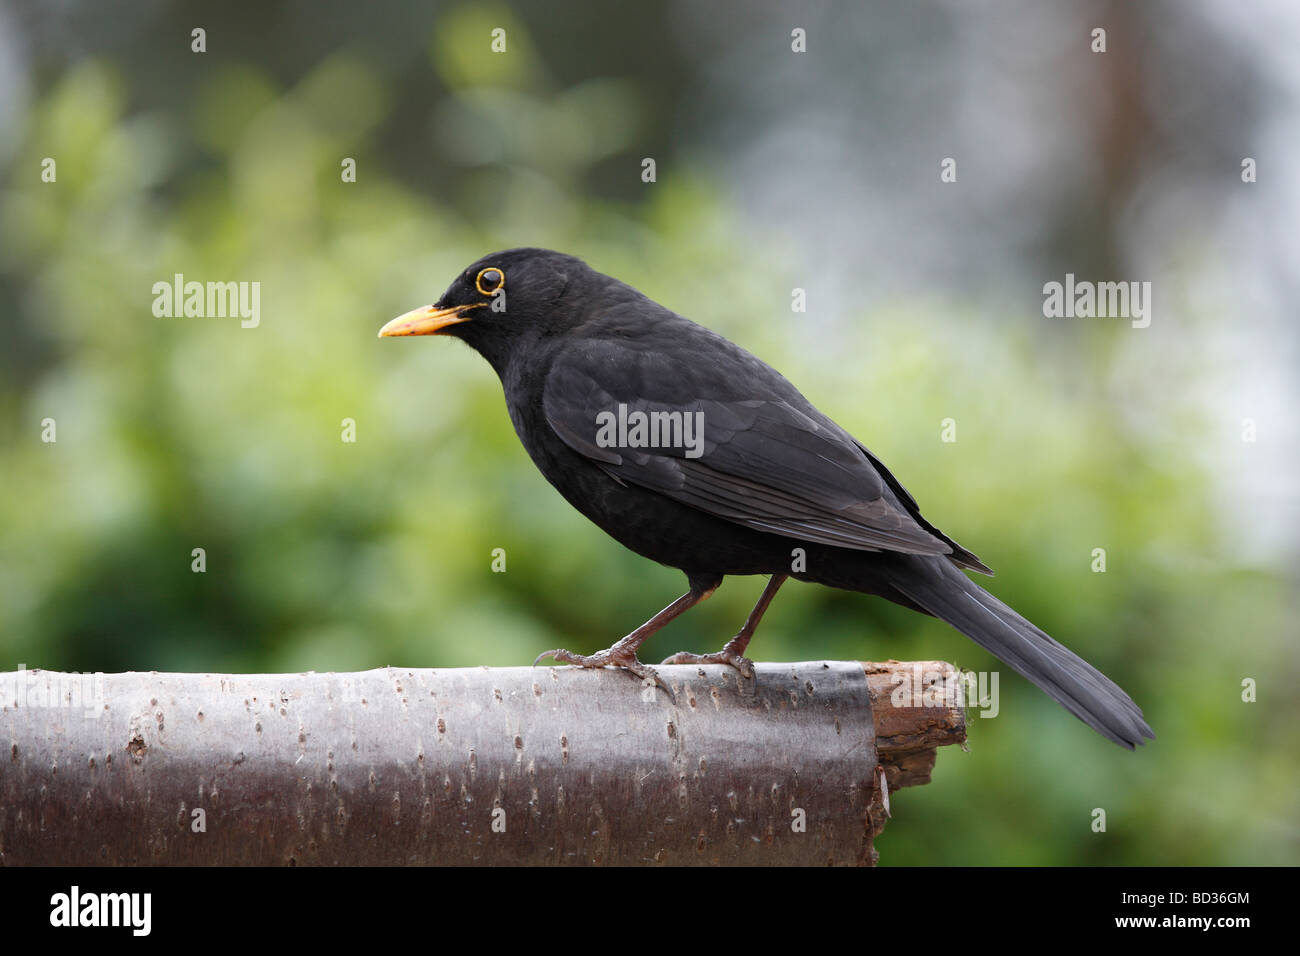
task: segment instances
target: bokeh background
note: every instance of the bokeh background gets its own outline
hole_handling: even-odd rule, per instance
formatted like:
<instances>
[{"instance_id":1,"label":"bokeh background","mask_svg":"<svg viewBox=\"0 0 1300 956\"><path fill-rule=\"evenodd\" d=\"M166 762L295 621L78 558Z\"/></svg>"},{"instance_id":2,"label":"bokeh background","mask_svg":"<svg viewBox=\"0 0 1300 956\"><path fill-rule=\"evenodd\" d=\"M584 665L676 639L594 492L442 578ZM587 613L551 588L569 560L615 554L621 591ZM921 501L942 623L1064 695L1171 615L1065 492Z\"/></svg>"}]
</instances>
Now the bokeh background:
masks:
<instances>
[{"instance_id":1,"label":"bokeh background","mask_svg":"<svg viewBox=\"0 0 1300 956\"><path fill-rule=\"evenodd\" d=\"M681 575L627 553L569 508L535 471L513 436L495 376L475 354L448 339L377 340L384 320L435 299L461 268L491 249L536 244L574 253L767 358L892 467L934 521L998 570L990 588L1113 677L1143 706L1159 740L1134 755L1107 743L1004 668L1000 716L972 722L969 752L942 751L933 785L901 793L879 846L884 864L1293 864L1300 860L1297 417L1300 178L1300 9L1285 0L1122 3L705 3L90 2L46 0L0 6L0 669L283 671L526 663L545 647L602 648L680 593ZM864 596L787 585L753 646L761 660L944 658L983 671L998 664L947 626ZM1065 277L1154 283L1153 322L1044 318L1042 285ZM261 321L154 318L152 286L180 271L189 279L261 282ZM763 582L740 578L651 641L645 658L717 647L742 621ZM492 549L506 549L507 573L491 573ZM1094 807L1108 811L1107 833L1090 830ZM807 53L791 52L793 28L807 30ZM1244 678L1258 680L1258 702L1242 703ZM957 160L957 182L939 181L944 158ZM1107 52L1090 51L1093 28L1107 30ZM190 571L194 547L206 549L207 573ZM1258 182L1242 182L1243 158L1257 160ZM957 442L941 442L942 419L957 421ZM791 312L793 288L806 289L807 312ZM193 28L206 29L206 53L191 52ZM57 443L40 440L44 418L57 421ZM1091 571L1095 547L1107 549L1107 572ZM641 181L643 158L656 159L657 181ZM343 418L356 420L356 443L341 441ZM56 159L57 182L41 181L44 158ZM506 53L489 49L496 27L506 29Z\"/></svg>"}]
</instances>

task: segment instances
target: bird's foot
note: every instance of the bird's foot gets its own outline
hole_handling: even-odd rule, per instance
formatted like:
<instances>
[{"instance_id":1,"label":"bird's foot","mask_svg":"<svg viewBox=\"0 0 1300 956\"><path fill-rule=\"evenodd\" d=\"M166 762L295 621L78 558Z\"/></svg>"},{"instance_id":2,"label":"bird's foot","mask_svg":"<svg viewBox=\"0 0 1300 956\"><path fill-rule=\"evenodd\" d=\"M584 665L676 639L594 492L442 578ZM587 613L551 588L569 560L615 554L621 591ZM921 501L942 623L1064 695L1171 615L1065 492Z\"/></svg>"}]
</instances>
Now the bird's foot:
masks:
<instances>
[{"instance_id":1,"label":"bird's foot","mask_svg":"<svg viewBox=\"0 0 1300 956\"><path fill-rule=\"evenodd\" d=\"M719 664L728 665L737 670L742 677L751 681L755 675L753 662L734 649L729 643L721 651L707 654L696 654L688 652L680 652L662 661L662 665L677 664Z\"/></svg>"},{"instance_id":2,"label":"bird's foot","mask_svg":"<svg viewBox=\"0 0 1300 956\"><path fill-rule=\"evenodd\" d=\"M555 649L544 652L538 656L534 662L534 667L548 656L558 662L585 668L595 668L611 666L627 671L641 682L660 687L672 697L676 698L672 690L660 676L656 670L640 661L634 649L622 648L616 645L591 655L580 655L565 649Z\"/></svg>"}]
</instances>

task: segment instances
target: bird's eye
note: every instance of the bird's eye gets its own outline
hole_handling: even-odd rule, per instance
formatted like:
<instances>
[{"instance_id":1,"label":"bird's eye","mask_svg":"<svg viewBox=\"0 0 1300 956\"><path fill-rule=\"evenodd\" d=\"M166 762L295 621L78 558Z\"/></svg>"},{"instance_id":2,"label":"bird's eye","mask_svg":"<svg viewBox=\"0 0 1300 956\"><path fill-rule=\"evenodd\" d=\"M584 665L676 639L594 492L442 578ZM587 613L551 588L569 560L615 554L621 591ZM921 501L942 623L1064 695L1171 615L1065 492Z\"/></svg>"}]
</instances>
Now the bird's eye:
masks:
<instances>
[{"instance_id":1,"label":"bird's eye","mask_svg":"<svg viewBox=\"0 0 1300 956\"><path fill-rule=\"evenodd\" d=\"M503 288L505 279L502 271L496 268L489 267L480 271L476 278L476 286L479 292L485 295L492 295Z\"/></svg>"}]
</instances>

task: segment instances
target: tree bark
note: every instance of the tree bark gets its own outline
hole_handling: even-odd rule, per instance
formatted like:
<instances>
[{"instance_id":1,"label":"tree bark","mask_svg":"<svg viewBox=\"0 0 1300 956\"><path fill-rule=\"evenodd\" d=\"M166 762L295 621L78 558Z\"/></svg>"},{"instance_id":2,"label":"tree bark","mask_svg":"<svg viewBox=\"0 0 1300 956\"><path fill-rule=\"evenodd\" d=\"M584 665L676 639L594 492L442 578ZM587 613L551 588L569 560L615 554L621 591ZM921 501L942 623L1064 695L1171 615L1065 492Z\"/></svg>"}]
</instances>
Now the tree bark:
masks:
<instances>
[{"instance_id":1,"label":"tree bark","mask_svg":"<svg viewBox=\"0 0 1300 956\"><path fill-rule=\"evenodd\" d=\"M965 740L960 701L923 705L913 697L899 706L898 684L914 680L914 667L952 681L950 664L759 663L755 682L719 665L658 667L673 693L639 685L623 671L558 668L381 669L351 674L237 675L139 673L84 675L31 671L0 675L0 807L0 862L7 864L378 864L703 864L782 865L871 864L893 790L929 781L936 747Z\"/></svg>"}]
</instances>

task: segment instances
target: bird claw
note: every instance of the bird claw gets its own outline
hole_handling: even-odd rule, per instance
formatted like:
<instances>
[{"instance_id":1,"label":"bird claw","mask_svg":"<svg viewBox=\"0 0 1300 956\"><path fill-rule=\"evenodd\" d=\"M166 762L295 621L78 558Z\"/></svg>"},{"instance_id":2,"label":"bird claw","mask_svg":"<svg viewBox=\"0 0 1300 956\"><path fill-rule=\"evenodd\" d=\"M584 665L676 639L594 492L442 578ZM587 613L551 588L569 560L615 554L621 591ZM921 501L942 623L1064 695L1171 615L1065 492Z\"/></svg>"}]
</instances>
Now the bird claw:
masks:
<instances>
[{"instance_id":1,"label":"bird claw","mask_svg":"<svg viewBox=\"0 0 1300 956\"><path fill-rule=\"evenodd\" d=\"M538 656L534 662L534 667L548 656L558 662L584 668L593 668L612 666L626 671L643 683L648 682L661 688L675 701L675 694L655 669L641 662L634 651L612 647L591 655L580 655L565 649L556 649L547 651Z\"/></svg>"},{"instance_id":2,"label":"bird claw","mask_svg":"<svg viewBox=\"0 0 1300 956\"><path fill-rule=\"evenodd\" d=\"M755 673L753 661L739 654L724 647L721 651L708 654L696 654L688 652L680 652L662 661L661 665L678 664L721 664L730 666L737 670L742 677L748 680L754 679Z\"/></svg>"}]
</instances>

